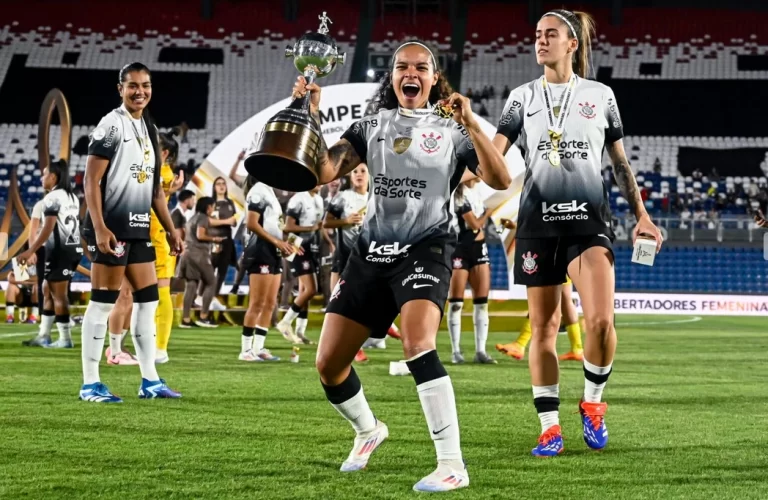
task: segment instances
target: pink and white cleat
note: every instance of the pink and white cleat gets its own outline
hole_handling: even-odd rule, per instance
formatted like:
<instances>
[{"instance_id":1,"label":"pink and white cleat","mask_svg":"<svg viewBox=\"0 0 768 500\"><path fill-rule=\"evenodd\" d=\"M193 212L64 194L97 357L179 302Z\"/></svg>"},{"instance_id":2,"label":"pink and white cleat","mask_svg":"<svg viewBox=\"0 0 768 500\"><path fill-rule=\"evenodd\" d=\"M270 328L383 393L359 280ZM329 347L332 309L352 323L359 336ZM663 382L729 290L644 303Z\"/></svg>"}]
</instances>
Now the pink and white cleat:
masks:
<instances>
[{"instance_id":1,"label":"pink and white cleat","mask_svg":"<svg viewBox=\"0 0 768 500\"><path fill-rule=\"evenodd\" d=\"M375 428L370 431L359 434L355 437L353 448L348 457L343 463L340 469L341 472L351 472L361 470L366 467L371 455L388 437L388 427L382 422L377 420Z\"/></svg>"},{"instance_id":2,"label":"pink and white cleat","mask_svg":"<svg viewBox=\"0 0 768 500\"><path fill-rule=\"evenodd\" d=\"M114 356L111 355L111 348L106 348L105 356L107 359L107 364L111 365L134 366L139 365L138 360L130 353L126 351L122 351Z\"/></svg>"}]
</instances>

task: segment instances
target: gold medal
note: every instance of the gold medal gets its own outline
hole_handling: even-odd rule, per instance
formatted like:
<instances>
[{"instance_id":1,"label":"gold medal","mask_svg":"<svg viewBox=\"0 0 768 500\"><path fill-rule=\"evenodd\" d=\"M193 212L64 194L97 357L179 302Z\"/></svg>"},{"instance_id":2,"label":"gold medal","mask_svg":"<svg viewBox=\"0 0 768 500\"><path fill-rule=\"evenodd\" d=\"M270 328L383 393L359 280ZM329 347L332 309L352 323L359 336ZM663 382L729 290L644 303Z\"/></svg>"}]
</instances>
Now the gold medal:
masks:
<instances>
[{"instance_id":1,"label":"gold medal","mask_svg":"<svg viewBox=\"0 0 768 500\"><path fill-rule=\"evenodd\" d=\"M556 149L552 149L548 154L548 159L551 165L556 167L560 165L561 159L560 161L559 151Z\"/></svg>"}]
</instances>

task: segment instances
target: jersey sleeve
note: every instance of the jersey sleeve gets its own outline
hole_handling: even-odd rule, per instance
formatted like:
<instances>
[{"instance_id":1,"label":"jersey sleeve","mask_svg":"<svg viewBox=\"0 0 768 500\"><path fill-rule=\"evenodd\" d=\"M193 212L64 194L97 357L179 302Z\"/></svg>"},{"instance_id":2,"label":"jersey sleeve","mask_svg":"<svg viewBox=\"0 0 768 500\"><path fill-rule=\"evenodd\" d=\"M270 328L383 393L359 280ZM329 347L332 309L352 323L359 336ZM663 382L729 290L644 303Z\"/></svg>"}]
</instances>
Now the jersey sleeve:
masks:
<instances>
[{"instance_id":1,"label":"jersey sleeve","mask_svg":"<svg viewBox=\"0 0 768 500\"><path fill-rule=\"evenodd\" d=\"M462 197L461 200L456 200L455 206L455 210L456 214L460 217L467 213L472 212L472 208L469 201L466 197Z\"/></svg>"},{"instance_id":2,"label":"jersey sleeve","mask_svg":"<svg viewBox=\"0 0 768 500\"><path fill-rule=\"evenodd\" d=\"M300 217L303 212L303 205L300 195L294 195L289 201L285 213L286 217L290 216L294 218L297 224L299 223Z\"/></svg>"},{"instance_id":3,"label":"jersey sleeve","mask_svg":"<svg viewBox=\"0 0 768 500\"><path fill-rule=\"evenodd\" d=\"M57 216L61 207L61 201L59 196L57 192L51 192L46 195L43 200L44 207L43 212L46 217L51 216Z\"/></svg>"},{"instance_id":4,"label":"jersey sleeve","mask_svg":"<svg viewBox=\"0 0 768 500\"><path fill-rule=\"evenodd\" d=\"M459 168L464 167L468 168L472 173L476 174L479 162L475 148L467 130L462 126L457 124L457 125L452 132L457 162Z\"/></svg>"},{"instance_id":5,"label":"jersey sleeve","mask_svg":"<svg viewBox=\"0 0 768 500\"><path fill-rule=\"evenodd\" d=\"M367 156L368 139L373 130L379 125L379 119L377 114L373 116L364 118L356 122L348 128L341 138L346 140L352 145L362 162L366 162Z\"/></svg>"},{"instance_id":6,"label":"jersey sleeve","mask_svg":"<svg viewBox=\"0 0 768 500\"><path fill-rule=\"evenodd\" d=\"M344 206L344 202L343 198L341 194L337 194L331 201L328 206L326 211L338 219L343 218Z\"/></svg>"},{"instance_id":7,"label":"jersey sleeve","mask_svg":"<svg viewBox=\"0 0 768 500\"><path fill-rule=\"evenodd\" d=\"M606 88L606 91L604 95L605 103L605 115L607 122L607 126L605 132L605 139L607 143L612 143L623 138L623 125L614 93L611 88Z\"/></svg>"},{"instance_id":8,"label":"jersey sleeve","mask_svg":"<svg viewBox=\"0 0 768 500\"><path fill-rule=\"evenodd\" d=\"M524 87L519 87L511 92L506 102L501 116L499 122L496 133L503 135L513 144L515 143L522 130L523 126L524 111L523 107L524 97Z\"/></svg>"},{"instance_id":9,"label":"jersey sleeve","mask_svg":"<svg viewBox=\"0 0 768 500\"><path fill-rule=\"evenodd\" d=\"M252 189L249 193L246 201L247 203L248 210L256 212L261 213L265 210L267 203L266 199L261 193L254 189Z\"/></svg>"},{"instance_id":10,"label":"jersey sleeve","mask_svg":"<svg viewBox=\"0 0 768 500\"><path fill-rule=\"evenodd\" d=\"M37 219L42 220L43 218L43 210L44 202L45 201L41 200L34 205L31 216L32 219Z\"/></svg>"},{"instance_id":11,"label":"jersey sleeve","mask_svg":"<svg viewBox=\"0 0 768 500\"><path fill-rule=\"evenodd\" d=\"M110 160L114 157L122 137L118 121L111 113L100 120L99 124L91 133L89 137L88 155L98 156Z\"/></svg>"}]
</instances>

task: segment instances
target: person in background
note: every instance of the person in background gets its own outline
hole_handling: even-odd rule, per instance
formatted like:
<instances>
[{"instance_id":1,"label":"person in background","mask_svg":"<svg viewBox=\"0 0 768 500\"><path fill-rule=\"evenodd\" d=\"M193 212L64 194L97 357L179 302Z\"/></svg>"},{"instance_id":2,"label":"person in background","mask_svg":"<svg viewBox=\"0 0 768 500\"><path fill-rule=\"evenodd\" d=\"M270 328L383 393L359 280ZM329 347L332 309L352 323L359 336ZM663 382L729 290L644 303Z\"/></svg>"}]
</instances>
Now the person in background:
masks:
<instances>
[{"instance_id":1,"label":"person in background","mask_svg":"<svg viewBox=\"0 0 768 500\"><path fill-rule=\"evenodd\" d=\"M215 200L214 208L211 217L211 223L207 229L210 236L220 239L212 245L211 262L216 274L216 281L214 285L215 294L220 293L221 285L223 284L230 266L237 266L237 259L235 253L234 241L232 237L232 227L236 225L236 211L234 203L229 196L227 182L224 177L218 177L214 180L211 197ZM212 310L222 310L226 308L217 299L212 302Z\"/></svg>"},{"instance_id":2,"label":"person in background","mask_svg":"<svg viewBox=\"0 0 768 500\"><path fill-rule=\"evenodd\" d=\"M27 269L29 276L25 281L17 281L14 273L10 272L7 278L8 282L6 290L6 323L15 323L14 315L16 306L20 308L19 322L32 324L36 323L35 317L37 316L37 306L35 300L37 296L38 284L36 272L35 268L30 266ZM32 308L32 313L25 318L23 313L28 308Z\"/></svg>"},{"instance_id":3,"label":"person in background","mask_svg":"<svg viewBox=\"0 0 768 500\"><path fill-rule=\"evenodd\" d=\"M196 197L194 192L190 190L183 190L179 193L177 206L171 211L171 216L175 229L179 232L179 236L183 241L185 237L185 227L188 219L187 214L194 209L196 201Z\"/></svg>"}]
</instances>

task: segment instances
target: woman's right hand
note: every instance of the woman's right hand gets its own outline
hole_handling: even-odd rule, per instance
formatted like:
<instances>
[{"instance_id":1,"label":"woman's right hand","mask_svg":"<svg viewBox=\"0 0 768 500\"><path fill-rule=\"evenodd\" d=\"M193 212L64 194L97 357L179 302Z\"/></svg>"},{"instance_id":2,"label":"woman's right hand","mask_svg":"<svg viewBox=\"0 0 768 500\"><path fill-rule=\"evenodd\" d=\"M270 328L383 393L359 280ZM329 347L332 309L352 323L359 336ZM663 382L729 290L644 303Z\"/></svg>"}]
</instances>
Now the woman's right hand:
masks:
<instances>
[{"instance_id":1,"label":"woman's right hand","mask_svg":"<svg viewBox=\"0 0 768 500\"><path fill-rule=\"evenodd\" d=\"M102 254L116 255L115 249L117 246L117 240L114 234L105 226L95 230L97 247Z\"/></svg>"},{"instance_id":2,"label":"woman's right hand","mask_svg":"<svg viewBox=\"0 0 768 500\"><path fill-rule=\"evenodd\" d=\"M310 111L313 115L319 112L319 108L321 93L320 87L315 83L307 85L306 79L302 75L298 76L292 92L292 97L296 99L305 96L308 90L310 93Z\"/></svg>"},{"instance_id":3,"label":"woman's right hand","mask_svg":"<svg viewBox=\"0 0 768 500\"><path fill-rule=\"evenodd\" d=\"M345 224L348 225L357 225L361 224L363 220L363 216L359 213L354 213L345 219Z\"/></svg>"},{"instance_id":4,"label":"woman's right hand","mask_svg":"<svg viewBox=\"0 0 768 500\"><path fill-rule=\"evenodd\" d=\"M282 255L286 257L292 254L296 251L295 247L287 241L280 240L276 240L275 245L278 250L282 253Z\"/></svg>"}]
</instances>

